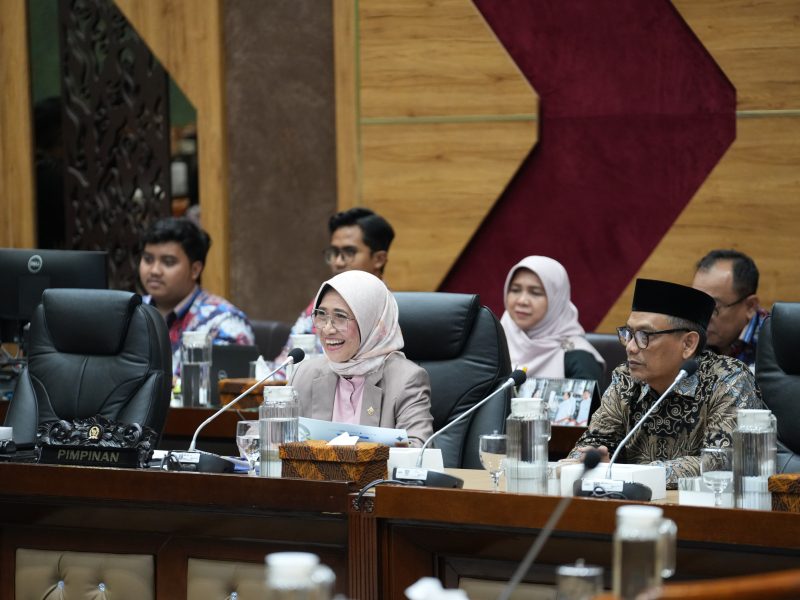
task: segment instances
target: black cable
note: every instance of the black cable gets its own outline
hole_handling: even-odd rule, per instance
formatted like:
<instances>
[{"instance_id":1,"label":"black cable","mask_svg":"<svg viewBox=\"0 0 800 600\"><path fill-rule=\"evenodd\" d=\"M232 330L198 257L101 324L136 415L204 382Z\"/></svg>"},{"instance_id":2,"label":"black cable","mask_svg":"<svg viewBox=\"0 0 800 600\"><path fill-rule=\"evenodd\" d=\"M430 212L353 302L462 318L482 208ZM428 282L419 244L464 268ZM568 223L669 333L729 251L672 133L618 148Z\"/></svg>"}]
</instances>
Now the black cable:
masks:
<instances>
[{"instance_id":1,"label":"black cable","mask_svg":"<svg viewBox=\"0 0 800 600\"><path fill-rule=\"evenodd\" d=\"M392 479L379 479L371 482L366 485L359 491L357 496L355 500L355 507L357 511L360 507L360 502L365 493L378 485L388 483L404 485L420 485L412 482L403 481Z\"/></svg>"}]
</instances>

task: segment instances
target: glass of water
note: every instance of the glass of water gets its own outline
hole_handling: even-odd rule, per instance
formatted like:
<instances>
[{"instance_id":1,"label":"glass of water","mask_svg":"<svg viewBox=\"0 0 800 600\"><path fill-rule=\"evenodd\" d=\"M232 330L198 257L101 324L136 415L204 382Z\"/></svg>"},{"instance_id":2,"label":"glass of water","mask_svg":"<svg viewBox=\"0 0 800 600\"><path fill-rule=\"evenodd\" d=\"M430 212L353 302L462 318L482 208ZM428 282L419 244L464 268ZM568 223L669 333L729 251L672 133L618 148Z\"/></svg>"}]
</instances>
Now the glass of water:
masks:
<instances>
[{"instance_id":1,"label":"glass of water","mask_svg":"<svg viewBox=\"0 0 800 600\"><path fill-rule=\"evenodd\" d=\"M722 505L722 493L732 488L733 481L732 454L730 448L712 447L714 448L702 448L700 456L700 464L702 480L708 487L714 491L715 497L715 501L714 505L718 507Z\"/></svg>"},{"instance_id":2,"label":"glass of water","mask_svg":"<svg viewBox=\"0 0 800 600\"><path fill-rule=\"evenodd\" d=\"M245 420L237 422L236 436L236 440L240 455L248 461L249 467L249 475L254 475L255 465L260 456L260 446L259 421L255 420Z\"/></svg>"},{"instance_id":3,"label":"glass of water","mask_svg":"<svg viewBox=\"0 0 800 600\"><path fill-rule=\"evenodd\" d=\"M480 461L483 467L489 472L493 485L493 492L498 491L500 477L504 469L504 463L507 453L507 435L495 432L492 434L485 434L480 436L479 451Z\"/></svg>"}]
</instances>

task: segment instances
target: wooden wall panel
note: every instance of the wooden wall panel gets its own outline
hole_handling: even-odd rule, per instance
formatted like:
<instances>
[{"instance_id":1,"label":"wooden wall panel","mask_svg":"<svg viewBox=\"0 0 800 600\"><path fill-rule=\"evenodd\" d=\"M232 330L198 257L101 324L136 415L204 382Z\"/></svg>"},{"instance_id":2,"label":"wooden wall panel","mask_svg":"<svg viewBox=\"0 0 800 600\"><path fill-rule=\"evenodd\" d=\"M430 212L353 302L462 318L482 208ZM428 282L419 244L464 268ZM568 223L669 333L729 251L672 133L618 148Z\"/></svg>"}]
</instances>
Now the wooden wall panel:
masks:
<instances>
[{"instance_id":1,"label":"wooden wall panel","mask_svg":"<svg viewBox=\"0 0 800 600\"><path fill-rule=\"evenodd\" d=\"M339 209L359 204L373 208L391 222L397 233L386 272L387 283L396 290L435 290L537 140L538 98L470 0L365 0L354 5L343 1L342 5L357 6L357 25L353 28L357 53L355 66L337 58L337 71L351 72L358 92L351 114L357 115L357 132L354 196L344 195L341 181L347 178L347 161L339 157ZM339 96L336 104L346 101L346 96Z\"/></svg>"},{"instance_id":2,"label":"wooden wall panel","mask_svg":"<svg viewBox=\"0 0 800 600\"><path fill-rule=\"evenodd\" d=\"M775 300L800 301L800 168L800 1L773 0L756 3L745 0L680 0L673 3L737 89L737 139L672 228L640 270L638 276L690 283L694 272L694 264L711 249L734 247L752 256L761 271L759 294L763 306L770 307ZM597 331L611 332L629 315L633 281L603 320Z\"/></svg>"},{"instance_id":3,"label":"wooden wall panel","mask_svg":"<svg viewBox=\"0 0 800 600\"><path fill-rule=\"evenodd\" d=\"M337 180L337 191L338 207L342 209L356 205L360 197L360 179L358 123L358 106L359 100L357 63L358 59L357 14L354 0L333 0L334 58Z\"/></svg>"},{"instance_id":4,"label":"wooden wall panel","mask_svg":"<svg viewBox=\"0 0 800 600\"><path fill-rule=\"evenodd\" d=\"M694 265L709 249L734 247L753 257L761 273L759 292L762 305L769 307L775 300L800 301L800 237L797 233L800 224L800 118L773 117L775 118L739 119L737 140L670 231L642 268L638 276L690 284L694 273ZM625 321L630 311L633 288L633 281L597 329L610 332Z\"/></svg>"},{"instance_id":5,"label":"wooden wall panel","mask_svg":"<svg viewBox=\"0 0 800 600\"><path fill-rule=\"evenodd\" d=\"M393 116L519 114L536 115L536 99L526 81L470 0L407 0L401 3L394 0L368 0L360 2L361 118L383 118Z\"/></svg>"},{"instance_id":6,"label":"wooden wall panel","mask_svg":"<svg viewBox=\"0 0 800 600\"><path fill-rule=\"evenodd\" d=\"M800 0L767 0L756 2L749 0L673 0L674 5L738 90L738 110L763 110L800 109Z\"/></svg>"},{"instance_id":7,"label":"wooden wall panel","mask_svg":"<svg viewBox=\"0 0 800 600\"><path fill-rule=\"evenodd\" d=\"M227 295L229 288L228 274L229 248L226 127L224 113L224 80L222 54L221 0L115 0L115 2L195 107L197 112L199 181L199 191L203 225L213 240L203 278L203 286L218 294Z\"/></svg>"},{"instance_id":8,"label":"wooden wall panel","mask_svg":"<svg viewBox=\"0 0 800 600\"><path fill-rule=\"evenodd\" d=\"M27 3L19 1L0 2L0 87L3 91L3 98L0 102L0 247L35 247L36 218L35 213L33 152L28 47Z\"/></svg>"},{"instance_id":9,"label":"wooden wall panel","mask_svg":"<svg viewBox=\"0 0 800 600\"><path fill-rule=\"evenodd\" d=\"M398 290L432 290L436 288L496 198L513 175L525 150L535 143L535 131L529 122L487 122L370 125L362 128L363 169L363 192L366 204L388 219L398 231L385 273L391 287Z\"/></svg>"}]
</instances>

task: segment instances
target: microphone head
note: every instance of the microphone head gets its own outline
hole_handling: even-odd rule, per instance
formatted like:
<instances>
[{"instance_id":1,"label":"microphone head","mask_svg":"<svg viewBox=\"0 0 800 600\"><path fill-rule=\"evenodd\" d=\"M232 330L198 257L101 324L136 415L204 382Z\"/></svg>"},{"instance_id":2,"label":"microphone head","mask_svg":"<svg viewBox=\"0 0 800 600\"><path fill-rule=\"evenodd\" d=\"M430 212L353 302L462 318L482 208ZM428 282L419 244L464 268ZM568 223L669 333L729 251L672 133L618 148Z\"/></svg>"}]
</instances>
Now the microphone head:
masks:
<instances>
[{"instance_id":1,"label":"microphone head","mask_svg":"<svg viewBox=\"0 0 800 600\"><path fill-rule=\"evenodd\" d=\"M522 370L518 369L513 371L510 375L510 379L514 379L514 385L517 387L526 381L527 377L526 372Z\"/></svg>"},{"instance_id":2,"label":"microphone head","mask_svg":"<svg viewBox=\"0 0 800 600\"><path fill-rule=\"evenodd\" d=\"M697 371L698 367L698 361L694 358L690 358L682 363L681 370L686 372L686 376L689 377L693 375Z\"/></svg>"},{"instance_id":3,"label":"microphone head","mask_svg":"<svg viewBox=\"0 0 800 600\"><path fill-rule=\"evenodd\" d=\"M295 347L289 352L288 356L292 359L294 364L301 362L305 358L305 353L303 349L298 347Z\"/></svg>"},{"instance_id":4,"label":"microphone head","mask_svg":"<svg viewBox=\"0 0 800 600\"><path fill-rule=\"evenodd\" d=\"M593 448L588 450L584 453L583 463L584 469L588 471L595 468L601 461L601 455L599 451Z\"/></svg>"}]
</instances>

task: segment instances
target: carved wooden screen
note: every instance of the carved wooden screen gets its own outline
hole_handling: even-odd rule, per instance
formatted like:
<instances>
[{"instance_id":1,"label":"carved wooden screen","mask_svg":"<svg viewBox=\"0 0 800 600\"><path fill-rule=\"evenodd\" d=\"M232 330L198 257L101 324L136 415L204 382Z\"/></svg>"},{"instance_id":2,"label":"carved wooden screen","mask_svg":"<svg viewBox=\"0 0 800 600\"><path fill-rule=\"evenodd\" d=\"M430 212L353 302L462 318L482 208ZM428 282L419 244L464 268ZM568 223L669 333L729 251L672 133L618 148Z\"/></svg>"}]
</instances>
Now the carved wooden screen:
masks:
<instances>
[{"instance_id":1,"label":"carved wooden screen","mask_svg":"<svg viewBox=\"0 0 800 600\"><path fill-rule=\"evenodd\" d=\"M109 251L109 277L111 288L134 290L137 274L137 249L141 233L153 220L169 213L170 165L168 81L166 72L111 0L59 0L62 92L64 106L63 135L65 158L66 246L74 249L105 250Z\"/></svg>"}]
</instances>

